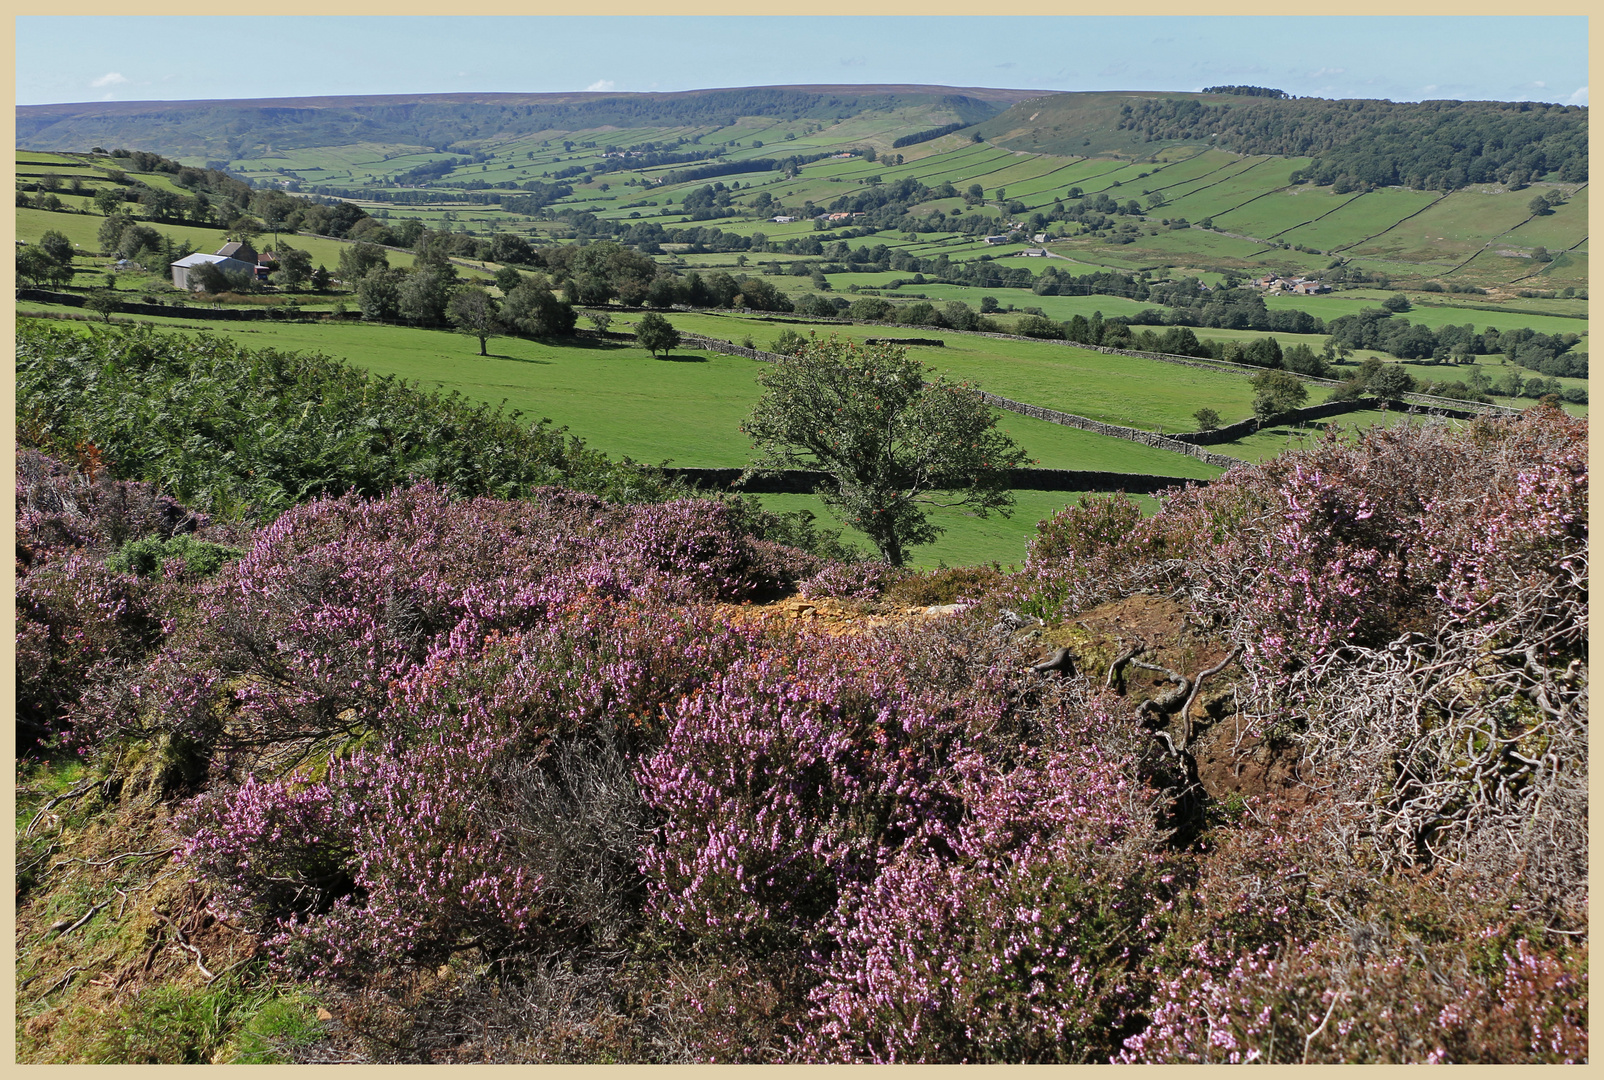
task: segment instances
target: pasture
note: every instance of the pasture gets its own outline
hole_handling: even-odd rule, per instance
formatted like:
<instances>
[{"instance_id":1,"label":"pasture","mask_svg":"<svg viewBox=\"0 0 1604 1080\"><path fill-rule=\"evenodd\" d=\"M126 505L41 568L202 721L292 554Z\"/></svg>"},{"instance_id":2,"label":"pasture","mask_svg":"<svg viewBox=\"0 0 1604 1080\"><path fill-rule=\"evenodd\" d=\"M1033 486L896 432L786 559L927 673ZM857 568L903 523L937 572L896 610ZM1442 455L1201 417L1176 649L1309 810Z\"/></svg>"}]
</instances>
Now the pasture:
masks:
<instances>
[{"instance_id":1,"label":"pasture","mask_svg":"<svg viewBox=\"0 0 1604 1080\"><path fill-rule=\"evenodd\" d=\"M1015 503L1008 518L996 513L981 519L959 508L931 508L929 517L947 531L931 544L913 548L909 554L909 565L916 569L981 565L996 562L1007 568L1021 565L1038 524L1088 494L1093 498L1108 497L1102 493L1014 491ZM809 510L827 527L842 528L841 523L816 495L768 494L756 497L766 509L778 512ZM1132 495L1147 517L1160 507L1159 498L1143 495ZM843 536L866 551L872 550L864 539L848 527Z\"/></svg>"},{"instance_id":2,"label":"pasture","mask_svg":"<svg viewBox=\"0 0 1604 1080\"><path fill-rule=\"evenodd\" d=\"M940 373L972 382L997 395L1106 422L1153 431L1194 431L1193 412L1206 404L1224 415L1237 420L1251 414L1252 393L1245 375L1202 369L1150 359L1110 355L1059 343L1009 340L916 327L826 326L815 330L821 338L832 334L851 340L890 337L931 337L946 341L945 347L909 346L909 354ZM787 325L733 316L672 313L669 318L680 330L738 342L749 334L760 348L767 348ZM632 325L630 316L618 317L619 326ZM807 333L808 327L790 327Z\"/></svg>"}]
</instances>

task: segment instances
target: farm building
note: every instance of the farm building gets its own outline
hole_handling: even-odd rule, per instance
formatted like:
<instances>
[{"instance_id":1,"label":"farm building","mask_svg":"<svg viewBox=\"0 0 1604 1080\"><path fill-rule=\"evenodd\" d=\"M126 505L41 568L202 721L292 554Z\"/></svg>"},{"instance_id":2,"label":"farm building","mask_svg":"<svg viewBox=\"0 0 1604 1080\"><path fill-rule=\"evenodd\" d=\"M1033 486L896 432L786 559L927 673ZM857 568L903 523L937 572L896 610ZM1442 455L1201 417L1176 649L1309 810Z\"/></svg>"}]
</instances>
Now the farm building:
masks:
<instances>
[{"instance_id":1,"label":"farm building","mask_svg":"<svg viewBox=\"0 0 1604 1080\"><path fill-rule=\"evenodd\" d=\"M224 270L248 272L257 278L266 278L268 267L261 265L262 257L246 242L228 242L214 254L197 253L170 264L174 286L183 289L194 289L189 280L189 273L194 267L206 263L219 264Z\"/></svg>"},{"instance_id":2,"label":"farm building","mask_svg":"<svg viewBox=\"0 0 1604 1080\"><path fill-rule=\"evenodd\" d=\"M190 290L196 287L189 282L189 273L196 267L207 263L214 264L225 270L238 272L242 271L254 275L256 270L255 263L216 254L195 253L170 264L174 287Z\"/></svg>"},{"instance_id":3,"label":"farm building","mask_svg":"<svg viewBox=\"0 0 1604 1080\"><path fill-rule=\"evenodd\" d=\"M255 266L260 260L256 251L246 242L228 242L214 254L220 256L235 259Z\"/></svg>"}]
</instances>

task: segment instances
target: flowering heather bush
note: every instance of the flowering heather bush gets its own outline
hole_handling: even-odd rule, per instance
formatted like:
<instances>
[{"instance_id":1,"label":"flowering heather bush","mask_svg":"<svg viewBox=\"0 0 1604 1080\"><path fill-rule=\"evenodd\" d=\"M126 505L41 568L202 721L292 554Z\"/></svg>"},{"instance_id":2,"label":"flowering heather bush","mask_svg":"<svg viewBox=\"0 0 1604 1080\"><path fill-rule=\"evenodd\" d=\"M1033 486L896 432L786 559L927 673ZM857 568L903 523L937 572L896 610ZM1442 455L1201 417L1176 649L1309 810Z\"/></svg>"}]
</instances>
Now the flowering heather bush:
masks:
<instances>
[{"instance_id":1,"label":"flowering heather bush","mask_svg":"<svg viewBox=\"0 0 1604 1080\"><path fill-rule=\"evenodd\" d=\"M100 681L124 665L143 656L161 637L161 621L148 605L146 591L135 577L110 571L98 559L71 552L26 575L17 585L17 697L19 732L36 740L58 729L61 717L79 698L86 685Z\"/></svg>"},{"instance_id":2,"label":"flowering heather bush","mask_svg":"<svg viewBox=\"0 0 1604 1080\"><path fill-rule=\"evenodd\" d=\"M171 629L174 610L183 594L181 569L150 583L107 563L107 554L119 543L191 537L181 530L205 529L208 536L227 537L228 532L211 528L204 517L193 515L146 484L111 480L103 470L92 477L45 455L24 451L17 453L16 516L16 627L19 736L30 743L61 730L64 717L88 686L100 683L125 665L141 658Z\"/></svg>"},{"instance_id":3,"label":"flowering heather bush","mask_svg":"<svg viewBox=\"0 0 1604 1080\"><path fill-rule=\"evenodd\" d=\"M837 948L812 999L816 1008L801 1046L807 1056L849 1061L1069 1062L1107 1059L1125 1035L1139 1031L1146 999L1141 959L1161 934L1184 868L1179 856L1165 852L1151 793L1137 777L1136 761L1082 745L1073 749L1033 749L1009 769L974 754L958 765L966 813L958 828L938 842L906 845L876 879L850 887L830 928ZM1082 730L1110 721L1100 716Z\"/></svg>"},{"instance_id":4,"label":"flowering heather bush","mask_svg":"<svg viewBox=\"0 0 1604 1080\"><path fill-rule=\"evenodd\" d=\"M1086 496L1040 524L1017 582L1003 594L1024 614L1051 621L1137 590L1155 578L1155 568L1165 568L1163 532L1151 521L1144 521L1136 503L1121 493L1107 499Z\"/></svg>"},{"instance_id":5,"label":"flowering heather bush","mask_svg":"<svg viewBox=\"0 0 1604 1080\"><path fill-rule=\"evenodd\" d=\"M689 501L624 508L563 489L544 489L528 501L457 500L433 485L418 485L382 500L328 499L297 507L258 532L245 554L202 590L200 631L173 660L233 678L231 697L237 725L268 741L359 729L381 718L391 687L439 649L546 622L553 606L577 589L599 595L685 602L742 599L783 582L784 552L743 536L719 503ZM136 693L106 696L100 714L84 718L86 730L148 730L168 722L149 715L151 694Z\"/></svg>"},{"instance_id":6,"label":"flowering heather bush","mask_svg":"<svg viewBox=\"0 0 1604 1080\"><path fill-rule=\"evenodd\" d=\"M183 858L218 887L227 909L270 932L274 952L291 968L348 977L399 963L441 960L468 941L493 955L553 942L587 940L621 917L608 906L640 886L634 867L639 821L626 768L614 767L614 797L598 800L597 773L576 762L575 747L591 762L655 737L653 709L693 691L749 648L749 638L691 612L627 606L580 591L546 593L552 615L548 624L484 641L460 639L390 687L379 725L388 734L377 743L330 763L325 776L242 787L195 803L183 828L191 835ZM586 849L580 834L588 828L613 850Z\"/></svg>"},{"instance_id":7,"label":"flowering heather bush","mask_svg":"<svg viewBox=\"0 0 1604 1080\"><path fill-rule=\"evenodd\" d=\"M1253 714L1293 736L1334 793L1367 815L1366 829L1390 862L1471 861L1494 878L1519 874L1533 893L1577 904L1585 889L1586 426L1553 410L1535 408L1515 421L1481 421L1460 434L1431 422L1370 429L1354 444L1333 434L1314 448L1233 470L1214 484L1174 494L1162 512L1120 537L1114 508L1076 507L1045 526L1022 575L1021 606L1057 618L1136 585L1185 592L1198 612L1242 647L1247 680L1237 691Z\"/></svg>"},{"instance_id":8,"label":"flowering heather bush","mask_svg":"<svg viewBox=\"0 0 1604 1080\"><path fill-rule=\"evenodd\" d=\"M837 597L858 600L874 600L883 595L888 586L907 574L906 572L880 561L852 563L831 562L817 573L801 582L798 587L800 594L806 598Z\"/></svg>"},{"instance_id":9,"label":"flowering heather bush","mask_svg":"<svg viewBox=\"0 0 1604 1080\"><path fill-rule=\"evenodd\" d=\"M921 695L901 675L905 665L892 644L866 639L803 640L738 661L712 685L677 704L665 744L640 769L643 797L662 822L660 839L643 857L654 911L681 932L711 941L757 949L792 948L813 943L817 924L832 908L842 885L871 878L889 852L910 835L941 828L951 806L932 782L956 723L951 711Z\"/></svg>"},{"instance_id":10,"label":"flowering heather bush","mask_svg":"<svg viewBox=\"0 0 1604 1080\"><path fill-rule=\"evenodd\" d=\"M1346 934L1304 945L1261 948L1236 956L1228 969L1217 973L1201 966L1157 987L1152 1026L1127 1041L1122 1060L1145 1062L1285 1063L1310 1062L1475 1063L1578 1063L1587 1061L1586 949L1543 949L1524 939L1507 940L1499 927L1490 925L1477 936L1494 947L1491 962L1458 944L1417 946L1410 954L1370 955Z\"/></svg>"}]
</instances>

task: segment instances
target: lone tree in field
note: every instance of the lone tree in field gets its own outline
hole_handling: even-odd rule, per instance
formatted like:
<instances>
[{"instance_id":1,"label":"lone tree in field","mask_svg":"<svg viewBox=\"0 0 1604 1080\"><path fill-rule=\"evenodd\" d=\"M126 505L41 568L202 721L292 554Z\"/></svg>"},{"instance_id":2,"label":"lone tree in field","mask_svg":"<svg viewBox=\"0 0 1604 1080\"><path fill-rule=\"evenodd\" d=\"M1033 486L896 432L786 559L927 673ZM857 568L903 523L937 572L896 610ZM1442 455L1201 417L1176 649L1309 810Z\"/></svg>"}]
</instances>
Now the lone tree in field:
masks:
<instances>
[{"instance_id":1,"label":"lone tree in field","mask_svg":"<svg viewBox=\"0 0 1604 1080\"><path fill-rule=\"evenodd\" d=\"M466 286L457 290L452 296L448 305L448 315L457 332L478 338L481 356L487 356L486 342L489 338L504 333L495 302L486 290L475 286Z\"/></svg>"},{"instance_id":2,"label":"lone tree in field","mask_svg":"<svg viewBox=\"0 0 1604 1080\"><path fill-rule=\"evenodd\" d=\"M886 562L897 567L905 563L907 547L931 542L944 530L927 519L925 506L965 506L982 518L995 509L1007 516L1014 501L1009 488L1010 470L1026 462L1025 452L996 428L996 415L973 387L940 379L927 383L925 368L895 345L863 345L834 338L813 342L756 376L765 393L742 430L756 441L758 452L746 475L786 468L816 468L832 474L836 485L819 490L823 501L873 542Z\"/></svg>"},{"instance_id":3,"label":"lone tree in field","mask_svg":"<svg viewBox=\"0 0 1604 1080\"><path fill-rule=\"evenodd\" d=\"M679 345L681 340L680 334L665 317L654 312L649 312L642 316L635 328L636 338L639 345L648 349L655 360L659 351L666 353Z\"/></svg>"},{"instance_id":4,"label":"lone tree in field","mask_svg":"<svg viewBox=\"0 0 1604 1080\"><path fill-rule=\"evenodd\" d=\"M106 322L110 323L112 314L121 309L121 302L114 292L104 289L98 289L89 293L85 301L85 306L102 316Z\"/></svg>"},{"instance_id":5,"label":"lone tree in field","mask_svg":"<svg viewBox=\"0 0 1604 1080\"><path fill-rule=\"evenodd\" d=\"M1250 383L1255 392L1252 408L1255 416L1262 422L1267 422L1276 416L1301 407L1307 399L1307 390L1303 383L1292 374L1282 370L1269 370L1253 378Z\"/></svg>"}]
</instances>

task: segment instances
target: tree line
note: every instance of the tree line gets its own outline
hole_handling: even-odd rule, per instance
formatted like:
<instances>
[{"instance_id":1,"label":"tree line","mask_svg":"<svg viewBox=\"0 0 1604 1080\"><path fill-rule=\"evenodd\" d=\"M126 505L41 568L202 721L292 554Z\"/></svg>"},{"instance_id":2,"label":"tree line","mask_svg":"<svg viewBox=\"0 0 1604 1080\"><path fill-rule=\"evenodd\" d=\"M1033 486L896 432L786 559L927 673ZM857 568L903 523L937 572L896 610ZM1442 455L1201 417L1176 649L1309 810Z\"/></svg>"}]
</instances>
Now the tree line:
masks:
<instances>
[{"instance_id":1,"label":"tree line","mask_svg":"<svg viewBox=\"0 0 1604 1080\"><path fill-rule=\"evenodd\" d=\"M1293 181L1335 186L1340 191L1392 185L1446 191L1495 181L1517 189L1542 176L1556 174L1561 181L1580 182L1587 180L1587 110L1582 107L1528 102L1392 101L1303 99L1287 100L1256 99L1245 103L1206 103L1193 98L1165 98L1122 106L1118 129L1136 132L1146 141L1206 141L1238 153L1314 157L1312 164L1293 174Z\"/></svg>"}]
</instances>

